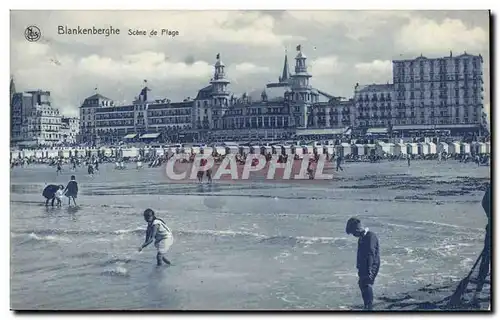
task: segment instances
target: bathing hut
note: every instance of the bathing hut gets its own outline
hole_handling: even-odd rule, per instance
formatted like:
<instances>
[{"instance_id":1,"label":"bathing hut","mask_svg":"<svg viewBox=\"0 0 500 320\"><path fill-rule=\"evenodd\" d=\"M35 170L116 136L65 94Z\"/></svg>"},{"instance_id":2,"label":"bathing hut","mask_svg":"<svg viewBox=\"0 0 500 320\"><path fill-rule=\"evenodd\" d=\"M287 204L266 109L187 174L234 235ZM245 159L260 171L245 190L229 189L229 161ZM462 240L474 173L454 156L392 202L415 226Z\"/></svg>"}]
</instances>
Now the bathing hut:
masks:
<instances>
[{"instance_id":1,"label":"bathing hut","mask_svg":"<svg viewBox=\"0 0 500 320\"><path fill-rule=\"evenodd\" d=\"M297 145L293 145L291 148L294 156L296 155L300 158L302 159L303 157L304 151L303 147Z\"/></svg>"},{"instance_id":2,"label":"bathing hut","mask_svg":"<svg viewBox=\"0 0 500 320\"><path fill-rule=\"evenodd\" d=\"M360 144L353 144L351 150L352 148L352 153L357 156L361 156L365 155L365 150L364 145Z\"/></svg>"},{"instance_id":3,"label":"bathing hut","mask_svg":"<svg viewBox=\"0 0 500 320\"><path fill-rule=\"evenodd\" d=\"M212 147L204 147L200 150L203 150L203 154L206 155L212 155L212 154L214 150L214 148Z\"/></svg>"},{"instance_id":4,"label":"bathing hut","mask_svg":"<svg viewBox=\"0 0 500 320\"><path fill-rule=\"evenodd\" d=\"M351 146L347 143L341 143L340 145L336 145L335 148L335 153L337 156L344 157L349 156L347 155L351 154Z\"/></svg>"},{"instance_id":5,"label":"bathing hut","mask_svg":"<svg viewBox=\"0 0 500 320\"><path fill-rule=\"evenodd\" d=\"M460 153L460 143L456 142L452 142L448 144L448 149L450 154L456 154Z\"/></svg>"},{"instance_id":6,"label":"bathing hut","mask_svg":"<svg viewBox=\"0 0 500 320\"><path fill-rule=\"evenodd\" d=\"M479 152L477 153L483 154L487 153L487 151L486 144L482 142L480 142L478 143L479 147L478 150Z\"/></svg>"},{"instance_id":7,"label":"bathing hut","mask_svg":"<svg viewBox=\"0 0 500 320\"><path fill-rule=\"evenodd\" d=\"M418 144L416 143L407 143L407 153L411 155L417 155L418 153Z\"/></svg>"},{"instance_id":8,"label":"bathing hut","mask_svg":"<svg viewBox=\"0 0 500 320\"><path fill-rule=\"evenodd\" d=\"M57 157L59 153L57 149L51 149L47 151L48 155L46 156L49 158Z\"/></svg>"},{"instance_id":9,"label":"bathing hut","mask_svg":"<svg viewBox=\"0 0 500 320\"><path fill-rule=\"evenodd\" d=\"M463 142L460 145L460 154L470 154L471 152L471 145L469 143Z\"/></svg>"},{"instance_id":10,"label":"bathing hut","mask_svg":"<svg viewBox=\"0 0 500 320\"><path fill-rule=\"evenodd\" d=\"M21 151L23 152L23 157L28 158L33 157L34 155L34 151L32 150L25 150Z\"/></svg>"},{"instance_id":11,"label":"bathing hut","mask_svg":"<svg viewBox=\"0 0 500 320\"><path fill-rule=\"evenodd\" d=\"M485 143L486 148L484 149L486 149L486 153L489 154L491 153L491 141L490 143L489 141Z\"/></svg>"},{"instance_id":12,"label":"bathing hut","mask_svg":"<svg viewBox=\"0 0 500 320\"><path fill-rule=\"evenodd\" d=\"M323 152L324 154L328 154L331 158L335 152L334 147L333 145L326 145L324 146L323 147ZM350 148L350 145L349 146Z\"/></svg>"},{"instance_id":13,"label":"bathing hut","mask_svg":"<svg viewBox=\"0 0 500 320\"><path fill-rule=\"evenodd\" d=\"M406 144L402 143L396 143L394 146L394 155L398 156L403 154L403 155L407 154L407 148Z\"/></svg>"},{"instance_id":14,"label":"bathing hut","mask_svg":"<svg viewBox=\"0 0 500 320\"><path fill-rule=\"evenodd\" d=\"M67 149L63 149L61 155L61 157L65 158L69 158L70 156L71 151Z\"/></svg>"},{"instance_id":15,"label":"bathing hut","mask_svg":"<svg viewBox=\"0 0 500 320\"><path fill-rule=\"evenodd\" d=\"M260 149L262 149L264 155L271 154L273 154L273 148L270 146L264 146ZM281 154L281 153L282 152L278 153Z\"/></svg>"},{"instance_id":16,"label":"bathing hut","mask_svg":"<svg viewBox=\"0 0 500 320\"><path fill-rule=\"evenodd\" d=\"M445 142L440 142L437 147L437 151L440 153L446 152L444 153L449 153L449 144Z\"/></svg>"},{"instance_id":17,"label":"bathing hut","mask_svg":"<svg viewBox=\"0 0 500 320\"><path fill-rule=\"evenodd\" d=\"M293 153L292 146L288 145L283 145L282 147L282 151L284 155L293 155Z\"/></svg>"},{"instance_id":18,"label":"bathing hut","mask_svg":"<svg viewBox=\"0 0 500 320\"><path fill-rule=\"evenodd\" d=\"M435 144L432 142L428 142L426 143L428 146L429 154L436 154L437 152L437 148L436 144Z\"/></svg>"},{"instance_id":19,"label":"bathing hut","mask_svg":"<svg viewBox=\"0 0 500 320\"><path fill-rule=\"evenodd\" d=\"M250 154L260 154L260 146L256 145L252 145L251 147L250 145Z\"/></svg>"},{"instance_id":20,"label":"bathing hut","mask_svg":"<svg viewBox=\"0 0 500 320\"><path fill-rule=\"evenodd\" d=\"M427 143L423 142L424 143L418 143L418 147L417 145L418 150L418 154L426 156L425 155L429 154L429 147Z\"/></svg>"},{"instance_id":21,"label":"bathing hut","mask_svg":"<svg viewBox=\"0 0 500 320\"><path fill-rule=\"evenodd\" d=\"M243 156L244 154L248 154L246 155L250 154L250 147L248 146L240 146L239 149L241 155Z\"/></svg>"},{"instance_id":22,"label":"bathing hut","mask_svg":"<svg viewBox=\"0 0 500 320\"><path fill-rule=\"evenodd\" d=\"M226 153L226 148L222 146L216 146L215 148L217 153L220 155L225 155Z\"/></svg>"},{"instance_id":23,"label":"bathing hut","mask_svg":"<svg viewBox=\"0 0 500 320\"><path fill-rule=\"evenodd\" d=\"M201 148L198 146L192 146L189 151L189 153L193 154L197 155L195 154L200 154L201 152Z\"/></svg>"},{"instance_id":24,"label":"bathing hut","mask_svg":"<svg viewBox=\"0 0 500 320\"><path fill-rule=\"evenodd\" d=\"M239 153L239 147L235 145L227 145L225 148L225 154L228 155L228 154L235 155Z\"/></svg>"},{"instance_id":25,"label":"bathing hut","mask_svg":"<svg viewBox=\"0 0 500 320\"><path fill-rule=\"evenodd\" d=\"M376 145L374 144L365 144L363 145L364 149L364 155L369 155L367 156L374 155L375 155L376 149Z\"/></svg>"},{"instance_id":26,"label":"bathing hut","mask_svg":"<svg viewBox=\"0 0 500 320\"><path fill-rule=\"evenodd\" d=\"M379 154L381 154L394 155L396 151L395 144L391 143L387 143L379 142L378 144L377 142L377 147L379 150Z\"/></svg>"}]
</instances>

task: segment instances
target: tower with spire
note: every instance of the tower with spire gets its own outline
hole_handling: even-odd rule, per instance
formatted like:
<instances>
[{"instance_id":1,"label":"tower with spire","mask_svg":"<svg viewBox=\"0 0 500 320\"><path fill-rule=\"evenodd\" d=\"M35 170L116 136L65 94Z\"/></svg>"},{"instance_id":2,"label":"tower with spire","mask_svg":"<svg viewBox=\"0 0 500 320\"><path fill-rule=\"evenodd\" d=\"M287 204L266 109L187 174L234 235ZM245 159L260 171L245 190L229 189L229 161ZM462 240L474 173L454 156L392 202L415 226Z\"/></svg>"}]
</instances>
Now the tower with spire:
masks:
<instances>
[{"instance_id":1,"label":"tower with spire","mask_svg":"<svg viewBox=\"0 0 500 320\"><path fill-rule=\"evenodd\" d=\"M15 84L13 76L11 74L10 83L10 102L12 105L12 100L14 95L16 92Z\"/></svg>"},{"instance_id":2,"label":"tower with spire","mask_svg":"<svg viewBox=\"0 0 500 320\"><path fill-rule=\"evenodd\" d=\"M284 64L282 72L282 74L279 78L279 82L282 83L288 83L288 82L290 78L290 73L287 56L286 52L285 50Z\"/></svg>"},{"instance_id":3,"label":"tower with spire","mask_svg":"<svg viewBox=\"0 0 500 320\"><path fill-rule=\"evenodd\" d=\"M216 57L217 60L214 66L214 75L210 83L212 86L212 90L213 106L218 107L227 107L229 104L229 97L230 95L226 87L230 84L230 81L225 78L225 67L224 63L220 60L220 53L218 53Z\"/></svg>"},{"instance_id":4,"label":"tower with spire","mask_svg":"<svg viewBox=\"0 0 500 320\"><path fill-rule=\"evenodd\" d=\"M303 101L307 101L309 100L306 96L307 93L311 91L312 88L309 82L312 75L308 73L306 61L307 57L302 53L301 49L301 45L298 45L297 48L298 53L295 59L296 60L295 69L295 73L292 77L293 81L292 82L292 91L299 93L299 100Z\"/></svg>"},{"instance_id":5,"label":"tower with spire","mask_svg":"<svg viewBox=\"0 0 500 320\"><path fill-rule=\"evenodd\" d=\"M285 50L284 63L281 74L278 79L278 82L273 82L266 85L267 88L285 88L289 87L291 79L291 75L288 62L287 55L286 51Z\"/></svg>"},{"instance_id":6,"label":"tower with spire","mask_svg":"<svg viewBox=\"0 0 500 320\"><path fill-rule=\"evenodd\" d=\"M310 79L312 75L308 73L306 61L307 57L302 52L300 44L296 48L298 52L295 58L295 74L291 76L291 91L287 91L286 98L290 103L291 109L290 107L292 121L296 127L307 127L308 121L308 109L311 104L318 101L317 93L313 92L312 86L310 84Z\"/></svg>"}]
</instances>

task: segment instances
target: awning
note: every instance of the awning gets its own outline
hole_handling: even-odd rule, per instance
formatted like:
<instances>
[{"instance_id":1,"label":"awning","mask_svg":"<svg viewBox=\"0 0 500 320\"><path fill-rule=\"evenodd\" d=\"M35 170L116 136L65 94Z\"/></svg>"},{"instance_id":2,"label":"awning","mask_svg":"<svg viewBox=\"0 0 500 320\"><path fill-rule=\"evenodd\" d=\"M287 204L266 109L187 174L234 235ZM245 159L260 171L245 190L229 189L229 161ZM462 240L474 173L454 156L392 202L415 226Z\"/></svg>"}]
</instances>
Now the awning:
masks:
<instances>
[{"instance_id":1,"label":"awning","mask_svg":"<svg viewBox=\"0 0 500 320\"><path fill-rule=\"evenodd\" d=\"M135 133L131 134L127 134L127 135L122 138L124 139L132 139L136 137L138 135Z\"/></svg>"},{"instance_id":2,"label":"awning","mask_svg":"<svg viewBox=\"0 0 500 320\"><path fill-rule=\"evenodd\" d=\"M17 145L24 146L33 146L37 145L37 141L22 141L16 144L19 144Z\"/></svg>"},{"instance_id":3,"label":"awning","mask_svg":"<svg viewBox=\"0 0 500 320\"><path fill-rule=\"evenodd\" d=\"M330 135L332 134L337 135L344 134L345 128L337 128L335 129L315 129L297 130L296 134L297 136L314 135Z\"/></svg>"},{"instance_id":4,"label":"awning","mask_svg":"<svg viewBox=\"0 0 500 320\"><path fill-rule=\"evenodd\" d=\"M368 134L386 134L388 131L388 129L386 128L369 128L367 131Z\"/></svg>"},{"instance_id":5,"label":"awning","mask_svg":"<svg viewBox=\"0 0 500 320\"><path fill-rule=\"evenodd\" d=\"M143 134L140 138L143 139L152 139L157 138L159 137L161 133L151 133L147 134Z\"/></svg>"}]
</instances>

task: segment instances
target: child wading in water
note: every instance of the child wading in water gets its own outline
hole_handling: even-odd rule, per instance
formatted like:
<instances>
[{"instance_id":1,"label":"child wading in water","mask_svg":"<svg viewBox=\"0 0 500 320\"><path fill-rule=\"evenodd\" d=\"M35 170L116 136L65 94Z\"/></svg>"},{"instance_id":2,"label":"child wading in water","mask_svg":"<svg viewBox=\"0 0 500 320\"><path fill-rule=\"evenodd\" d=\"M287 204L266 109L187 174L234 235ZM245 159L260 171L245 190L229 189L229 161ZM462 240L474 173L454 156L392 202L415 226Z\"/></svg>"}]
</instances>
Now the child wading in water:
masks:
<instances>
[{"instance_id":1,"label":"child wading in water","mask_svg":"<svg viewBox=\"0 0 500 320\"><path fill-rule=\"evenodd\" d=\"M55 195L57 203L57 205L59 208L62 204L62 198L64 195L64 187L63 185L59 185L59 191L58 189Z\"/></svg>"},{"instance_id":2,"label":"child wading in water","mask_svg":"<svg viewBox=\"0 0 500 320\"><path fill-rule=\"evenodd\" d=\"M143 245L139 249L140 253L143 249L154 241L154 244L157 249L157 265L161 266L163 262L170 266L171 262L164 256L167 252L173 243L173 237L172 233L164 221L156 217L154 211L151 209L146 209L144 212L144 218L148 225L146 233L146 239Z\"/></svg>"},{"instance_id":3,"label":"child wading in water","mask_svg":"<svg viewBox=\"0 0 500 320\"><path fill-rule=\"evenodd\" d=\"M73 202L76 207L76 203L75 199L77 198L78 190L78 185L76 181L76 178L73 174L71 177L71 181L69 181L64 191L64 193L68 199L69 202L68 203L69 207L71 204L71 199L73 199Z\"/></svg>"}]
</instances>

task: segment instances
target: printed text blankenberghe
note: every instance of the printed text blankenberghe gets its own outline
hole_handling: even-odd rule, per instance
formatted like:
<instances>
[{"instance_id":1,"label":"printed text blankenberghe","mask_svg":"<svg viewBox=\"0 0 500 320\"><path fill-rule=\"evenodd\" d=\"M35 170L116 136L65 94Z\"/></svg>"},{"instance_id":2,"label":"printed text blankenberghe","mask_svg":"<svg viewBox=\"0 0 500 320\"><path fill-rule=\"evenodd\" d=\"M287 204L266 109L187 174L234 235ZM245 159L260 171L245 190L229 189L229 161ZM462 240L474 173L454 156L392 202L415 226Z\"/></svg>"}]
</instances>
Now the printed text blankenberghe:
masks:
<instances>
[{"instance_id":1,"label":"printed text blankenberghe","mask_svg":"<svg viewBox=\"0 0 500 320\"><path fill-rule=\"evenodd\" d=\"M120 33L120 29L118 28L114 28L111 26L107 28L96 28L95 26L86 28L82 28L81 26L77 26L76 28L71 28L67 26L60 26L62 25L58 26L58 34L63 35L104 35L107 37L111 35L119 35Z\"/></svg>"}]
</instances>

